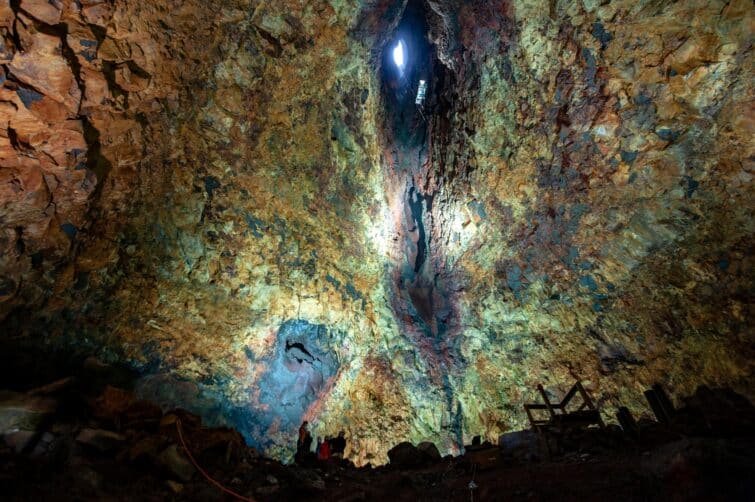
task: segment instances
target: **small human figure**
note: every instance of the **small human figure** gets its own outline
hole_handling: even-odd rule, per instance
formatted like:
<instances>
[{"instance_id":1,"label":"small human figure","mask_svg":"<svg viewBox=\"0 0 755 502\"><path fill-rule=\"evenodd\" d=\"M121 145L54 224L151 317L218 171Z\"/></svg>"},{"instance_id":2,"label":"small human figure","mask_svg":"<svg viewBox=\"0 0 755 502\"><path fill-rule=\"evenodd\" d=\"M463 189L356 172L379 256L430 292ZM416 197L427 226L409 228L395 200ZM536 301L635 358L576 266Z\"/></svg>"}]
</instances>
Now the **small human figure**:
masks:
<instances>
[{"instance_id":1,"label":"small human figure","mask_svg":"<svg viewBox=\"0 0 755 502\"><path fill-rule=\"evenodd\" d=\"M342 429L336 438L332 438L330 441L330 452L332 457L337 458L343 458L344 453L346 445L345 433Z\"/></svg>"},{"instance_id":2,"label":"small human figure","mask_svg":"<svg viewBox=\"0 0 755 502\"><path fill-rule=\"evenodd\" d=\"M327 439L321 442L321 438L318 438L318 445L317 456L318 460L328 460L330 456L330 441L331 440Z\"/></svg>"},{"instance_id":3,"label":"small human figure","mask_svg":"<svg viewBox=\"0 0 755 502\"><path fill-rule=\"evenodd\" d=\"M316 445L315 450L315 457L319 459L322 446L323 442L322 437L318 436Z\"/></svg>"},{"instance_id":4,"label":"small human figure","mask_svg":"<svg viewBox=\"0 0 755 502\"><path fill-rule=\"evenodd\" d=\"M297 442L297 450L295 460L298 462L305 460L310 453L312 441L312 437L308 429L308 422L304 421L299 429L299 434Z\"/></svg>"},{"instance_id":5,"label":"small human figure","mask_svg":"<svg viewBox=\"0 0 755 502\"><path fill-rule=\"evenodd\" d=\"M300 427L298 432L299 432L298 436L297 445L297 451L301 450L304 444L307 435L309 435L309 432L307 428L308 424L308 421L304 421Z\"/></svg>"}]
</instances>

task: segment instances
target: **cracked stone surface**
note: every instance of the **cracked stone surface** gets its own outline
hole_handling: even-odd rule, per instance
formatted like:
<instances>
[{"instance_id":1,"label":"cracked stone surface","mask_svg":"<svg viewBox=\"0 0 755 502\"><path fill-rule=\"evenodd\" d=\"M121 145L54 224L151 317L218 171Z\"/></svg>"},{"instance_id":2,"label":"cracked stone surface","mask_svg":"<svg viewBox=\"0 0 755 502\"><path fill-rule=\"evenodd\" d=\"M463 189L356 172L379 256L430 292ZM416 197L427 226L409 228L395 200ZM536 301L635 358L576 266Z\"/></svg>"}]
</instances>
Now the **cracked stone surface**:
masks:
<instances>
[{"instance_id":1,"label":"cracked stone surface","mask_svg":"<svg viewBox=\"0 0 755 502\"><path fill-rule=\"evenodd\" d=\"M751 1L517 0L347 1L0 0L0 336L95 352L104 360L126 363L141 374L138 392L165 405L194 410L210 423L231 425L268 454L290 460L299 423L309 419L315 436L348 431L347 456L359 464L387 462L387 450L403 441L433 441L444 455L480 433L489 438L528 426L521 405L533 399L538 382L556 395L581 377L610 420L619 404L643 415L642 390L658 380L674 393L691 393L700 383L731 386L753 399L753 335L753 13ZM410 73L404 83L392 73L386 53L402 33L410 43ZM421 115L413 103L418 78L428 79L427 101Z\"/></svg>"}]
</instances>

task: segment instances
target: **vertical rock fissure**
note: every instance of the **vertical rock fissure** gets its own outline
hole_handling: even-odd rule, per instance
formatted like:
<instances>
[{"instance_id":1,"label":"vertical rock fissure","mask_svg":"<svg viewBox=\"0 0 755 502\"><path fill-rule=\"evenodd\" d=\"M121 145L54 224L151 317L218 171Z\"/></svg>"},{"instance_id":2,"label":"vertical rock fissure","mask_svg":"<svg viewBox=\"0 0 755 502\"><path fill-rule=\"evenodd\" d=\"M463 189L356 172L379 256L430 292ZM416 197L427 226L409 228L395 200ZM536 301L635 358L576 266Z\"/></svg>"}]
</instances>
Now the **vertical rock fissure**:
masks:
<instances>
[{"instance_id":1,"label":"vertical rock fissure","mask_svg":"<svg viewBox=\"0 0 755 502\"><path fill-rule=\"evenodd\" d=\"M393 266L389 276L392 291L391 306L400 329L413 346L425 369L425 378L443 397L446 418L443 425L457 446L462 444L462 412L460 403L454 397L453 371L461 355L455 353L452 326L457 324L454 320L455 313L448 274L443 265L447 252L442 242L434 240L444 219L435 200L443 190L437 183L439 166L433 164L430 145L442 148L443 137L436 137L428 122L438 104L438 95L443 93L443 81L433 77L439 61L436 47L428 40L428 11L424 2L412 1L407 4L393 37L384 48L383 66L380 70L383 109L382 138L386 162L384 166L387 182L386 193L403 194L396 198L388 197L393 213L401 215L396 231L402 245L394 249ZM406 45L408 52L406 71L397 71L389 55L399 40ZM427 82L426 100L422 109L414 103L420 80Z\"/></svg>"},{"instance_id":2,"label":"vertical rock fissure","mask_svg":"<svg viewBox=\"0 0 755 502\"><path fill-rule=\"evenodd\" d=\"M415 274L419 274L423 265L427 262L427 258L430 250L430 238L425 230L424 217L424 213L432 213L432 204L433 194L427 195L421 194L413 185L409 190L409 194L407 200L407 204L409 208L418 233L417 252L414 269Z\"/></svg>"}]
</instances>

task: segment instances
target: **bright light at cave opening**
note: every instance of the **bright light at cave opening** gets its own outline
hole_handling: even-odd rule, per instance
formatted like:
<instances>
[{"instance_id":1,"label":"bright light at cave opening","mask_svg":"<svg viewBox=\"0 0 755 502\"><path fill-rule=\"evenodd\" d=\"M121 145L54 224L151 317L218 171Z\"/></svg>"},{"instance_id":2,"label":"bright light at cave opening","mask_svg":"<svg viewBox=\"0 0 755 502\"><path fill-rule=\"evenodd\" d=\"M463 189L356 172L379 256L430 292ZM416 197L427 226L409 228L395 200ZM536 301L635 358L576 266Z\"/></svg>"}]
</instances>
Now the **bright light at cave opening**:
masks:
<instances>
[{"instance_id":1,"label":"bright light at cave opening","mask_svg":"<svg viewBox=\"0 0 755 502\"><path fill-rule=\"evenodd\" d=\"M403 71L406 63L406 50L403 41L399 40L393 50L392 56L394 62L400 71Z\"/></svg>"}]
</instances>

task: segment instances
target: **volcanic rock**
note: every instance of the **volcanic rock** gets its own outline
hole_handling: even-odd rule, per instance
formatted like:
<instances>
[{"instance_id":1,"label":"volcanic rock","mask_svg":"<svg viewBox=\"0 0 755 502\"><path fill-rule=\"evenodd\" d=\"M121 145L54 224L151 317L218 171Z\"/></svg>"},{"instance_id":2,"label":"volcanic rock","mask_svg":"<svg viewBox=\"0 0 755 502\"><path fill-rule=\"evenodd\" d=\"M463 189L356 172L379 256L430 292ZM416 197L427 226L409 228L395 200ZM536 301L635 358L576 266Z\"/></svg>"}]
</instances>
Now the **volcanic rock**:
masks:
<instances>
[{"instance_id":1,"label":"volcanic rock","mask_svg":"<svg viewBox=\"0 0 755 502\"><path fill-rule=\"evenodd\" d=\"M388 453L390 464L399 467L413 467L423 464L427 459L425 453L411 443L407 442L402 442L390 449Z\"/></svg>"},{"instance_id":2,"label":"volcanic rock","mask_svg":"<svg viewBox=\"0 0 755 502\"><path fill-rule=\"evenodd\" d=\"M498 444L505 456L506 455L520 460L529 461L534 460L540 456L540 448L538 436L536 432L531 430L518 431L502 434L499 438Z\"/></svg>"},{"instance_id":3,"label":"volcanic rock","mask_svg":"<svg viewBox=\"0 0 755 502\"><path fill-rule=\"evenodd\" d=\"M76 441L87 446L94 448L102 452L110 452L119 448L125 440L124 436L107 430L91 429L84 429L76 436Z\"/></svg>"},{"instance_id":4,"label":"volcanic rock","mask_svg":"<svg viewBox=\"0 0 755 502\"><path fill-rule=\"evenodd\" d=\"M648 411L639 391L658 381L676 395L689 395L701 384L726 385L753 399L753 222L752 3L746 0L662 2L628 0L565 2L527 0L296 2L124 0L0 0L0 338L73 355L85 349L138 375L134 396L156 405L101 402L100 426L155 424L160 410L183 408L201 415L204 424L232 426L263 454L290 462L294 455L298 427L307 419L315 437L347 431L347 457L359 465L387 463L389 448L401 441L433 441L441 455L456 453L478 433L489 440L529 425L522 406L536 397L537 384L557 388L583 378L607 421L624 405L640 420ZM410 52L402 74L391 54L400 38ZM414 104L420 79L428 85L423 107Z\"/></svg>"},{"instance_id":5,"label":"volcanic rock","mask_svg":"<svg viewBox=\"0 0 755 502\"><path fill-rule=\"evenodd\" d=\"M172 444L163 450L156 459L158 464L166 469L178 479L184 482L189 482L196 472L195 468L192 464L179 449L178 445Z\"/></svg>"},{"instance_id":6,"label":"volcanic rock","mask_svg":"<svg viewBox=\"0 0 755 502\"><path fill-rule=\"evenodd\" d=\"M38 426L42 423L45 418L55 412L57 408L57 400L50 398L40 397L5 391L0 391L0 434L4 434L14 432L19 430L32 431L36 431Z\"/></svg>"},{"instance_id":7,"label":"volcanic rock","mask_svg":"<svg viewBox=\"0 0 755 502\"><path fill-rule=\"evenodd\" d=\"M324 491L326 486L324 481L315 469L296 468L292 468L290 472L292 476L292 481L296 489L306 493L318 493Z\"/></svg>"},{"instance_id":8,"label":"volcanic rock","mask_svg":"<svg viewBox=\"0 0 755 502\"><path fill-rule=\"evenodd\" d=\"M434 443L430 442L422 442L417 445L417 449L425 456L426 461L432 462L436 462L441 460L441 456L437 448Z\"/></svg>"}]
</instances>

